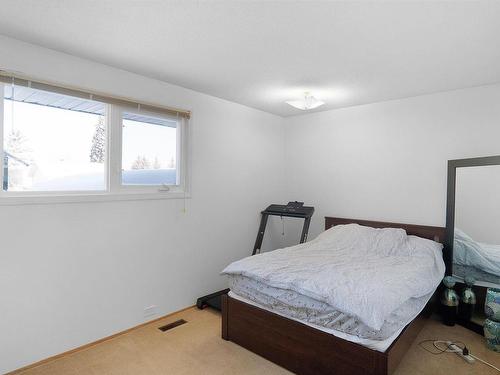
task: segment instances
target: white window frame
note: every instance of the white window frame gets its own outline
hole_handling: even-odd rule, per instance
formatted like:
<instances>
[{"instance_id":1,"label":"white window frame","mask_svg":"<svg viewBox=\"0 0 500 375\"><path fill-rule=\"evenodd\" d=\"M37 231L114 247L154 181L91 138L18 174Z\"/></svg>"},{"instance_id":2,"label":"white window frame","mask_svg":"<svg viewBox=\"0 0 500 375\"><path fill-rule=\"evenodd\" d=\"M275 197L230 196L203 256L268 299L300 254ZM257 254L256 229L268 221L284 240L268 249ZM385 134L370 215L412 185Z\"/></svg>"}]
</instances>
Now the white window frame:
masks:
<instances>
[{"instance_id":1,"label":"white window frame","mask_svg":"<svg viewBox=\"0 0 500 375\"><path fill-rule=\"evenodd\" d=\"M174 117L158 112L141 110L140 108L133 108L125 107L114 104L106 104L105 120L106 134L106 148L105 153L106 157L104 170L105 178L104 190L64 191L3 191L3 179L4 129L3 125L4 117L4 84L0 82L0 154L1 158L0 179L2 183L0 190L0 205L13 205L91 202L126 200L173 199L183 199L190 198L189 185L189 154L188 150L189 122L187 118L180 116ZM125 111L173 120L177 122L177 161L178 185L122 185L121 177L122 169L122 115Z\"/></svg>"},{"instance_id":2,"label":"white window frame","mask_svg":"<svg viewBox=\"0 0 500 375\"><path fill-rule=\"evenodd\" d=\"M113 106L112 110L116 112L111 117L111 125L110 127L112 135L110 138L114 140L114 148L111 152L116 157L110 156L113 179L110 186L115 187L118 192L123 194L144 193L184 193L186 184L186 165L184 165L185 155L183 142L186 138L185 133L186 121L180 117L169 116L152 111L147 111L124 107ZM181 162L176 167L178 184L172 185L122 185L122 151L123 113L125 112L140 114L152 116L174 121L178 124L176 133L177 137L177 153L176 160Z\"/></svg>"}]
</instances>

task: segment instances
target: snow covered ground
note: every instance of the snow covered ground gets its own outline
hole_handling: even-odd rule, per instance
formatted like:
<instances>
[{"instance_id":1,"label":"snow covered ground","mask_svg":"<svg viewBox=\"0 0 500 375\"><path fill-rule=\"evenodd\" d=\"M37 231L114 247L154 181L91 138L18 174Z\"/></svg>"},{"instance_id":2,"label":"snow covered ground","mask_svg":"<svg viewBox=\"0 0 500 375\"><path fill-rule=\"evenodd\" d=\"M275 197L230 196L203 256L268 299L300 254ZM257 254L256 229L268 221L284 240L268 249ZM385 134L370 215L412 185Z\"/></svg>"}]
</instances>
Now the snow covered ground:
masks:
<instances>
[{"instance_id":1,"label":"snow covered ground","mask_svg":"<svg viewBox=\"0 0 500 375\"><path fill-rule=\"evenodd\" d=\"M104 175L101 173L86 174L63 177L41 182L34 184L30 190L35 191L47 191L54 190L63 191L86 190L102 190L104 187ZM176 185L176 169L145 169L141 170L127 170L122 172L122 181L124 185L160 185L164 184L171 185Z\"/></svg>"}]
</instances>

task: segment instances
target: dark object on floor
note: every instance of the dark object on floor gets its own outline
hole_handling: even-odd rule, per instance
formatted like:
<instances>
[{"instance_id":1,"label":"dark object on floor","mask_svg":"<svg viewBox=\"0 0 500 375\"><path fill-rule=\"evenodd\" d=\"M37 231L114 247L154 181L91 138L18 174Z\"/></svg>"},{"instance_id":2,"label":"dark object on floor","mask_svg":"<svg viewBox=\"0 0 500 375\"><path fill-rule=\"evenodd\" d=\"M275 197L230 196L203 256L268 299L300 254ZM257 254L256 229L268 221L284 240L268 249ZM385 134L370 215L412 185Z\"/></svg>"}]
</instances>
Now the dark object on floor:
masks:
<instances>
[{"instance_id":1,"label":"dark object on floor","mask_svg":"<svg viewBox=\"0 0 500 375\"><path fill-rule=\"evenodd\" d=\"M462 290L460 303L459 306L459 320L470 321L474 312L477 299L476 300L476 295L472 288L476 280L472 277L466 276L465 281L466 287Z\"/></svg>"},{"instance_id":2,"label":"dark object on floor","mask_svg":"<svg viewBox=\"0 0 500 375\"><path fill-rule=\"evenodd\" d=\"M206 307L211 307L215 309L220 311L221 309L221 297L222 295L226 295L229 291L229 289L225 289L220 291L198 298L197 301L196 305L198 309L203 309Z\"/></svg>"},{"instance_id":3,"label":"dark object on floor","mask_svg":"<svg viewBox=\"0 0 500 375\"><path fill-rule=\"evenodd\" d=\"M179 319L179 320L173 322L160 327L158 329L164 332L166 331L174 328L187 323L187 321L183 319Z\"/></svg>"},{"instance_id":4,"label":"dark object on floor","mask_svg":"<svg viewBox=\"0 0 500 375\"><path fill-rule=\"evenodd\" d=\"M440 299L442 307L443 323L448 326L454 326L456 322L459 302L459 298L458 295L453 288L455 285L455 281L452 276L447 276L443 279L443 283L446 287L443 291Z\"/></svg>"},{"instance_id":5,"label":"dark object on floor","mask_svg":"<svg viewBox=\"0 0 500 375\"><path fill-rule=\"evenodd\" d=\"M267 222L269 216L292 217L305 219L300 239L300 243L306 242L311 218L314 212L314 207L303 206L303 202L294 201L296 202L290 202L286 205L270 204L265 210L261 212L261 220L257 236L252 255L254 255L260 252ZM221 311L221 297L225 295L229 292L229 289L225 289L199 298L198 297L196 305L199 309L203 309L206 307L211 307L217 310Z\"/></svg>"}]
</instances>

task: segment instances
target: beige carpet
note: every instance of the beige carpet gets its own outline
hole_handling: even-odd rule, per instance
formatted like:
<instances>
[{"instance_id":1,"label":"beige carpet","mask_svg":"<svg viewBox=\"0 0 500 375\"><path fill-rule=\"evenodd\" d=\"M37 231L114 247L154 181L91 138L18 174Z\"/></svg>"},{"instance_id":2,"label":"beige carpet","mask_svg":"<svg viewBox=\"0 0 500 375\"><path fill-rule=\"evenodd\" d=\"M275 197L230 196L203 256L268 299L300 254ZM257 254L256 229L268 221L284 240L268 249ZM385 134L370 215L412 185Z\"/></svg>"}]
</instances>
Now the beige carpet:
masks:
<instances>
[{"instance_id":1,"label":"beige carpet","mask_svg":"<svg viewBox=\"0 0 500 375\"><path fill-rule=\"evenodd\" d=\"M258 356L230 342L220 339L220 314L210 310L199 311L193 308L137 329L86 349L73 353L19 373L25 375L46 375L93 374L113 375L174 374L289 374L289 372ZM461 327L447 327L436 321L429 321L396 371L396 375L451 374L455 375L466 374L499 374L493 370L479 363L468 365L460 358L454 354L433 355L426 352L416 344L425 339L443 339L460 340L466 343L474 354L500 367L500 354L490 351L484 346L482 337ZM186 319L188 323L165 332L161 332L158 327L181 318Z\"/></svg>"}]
</instances>

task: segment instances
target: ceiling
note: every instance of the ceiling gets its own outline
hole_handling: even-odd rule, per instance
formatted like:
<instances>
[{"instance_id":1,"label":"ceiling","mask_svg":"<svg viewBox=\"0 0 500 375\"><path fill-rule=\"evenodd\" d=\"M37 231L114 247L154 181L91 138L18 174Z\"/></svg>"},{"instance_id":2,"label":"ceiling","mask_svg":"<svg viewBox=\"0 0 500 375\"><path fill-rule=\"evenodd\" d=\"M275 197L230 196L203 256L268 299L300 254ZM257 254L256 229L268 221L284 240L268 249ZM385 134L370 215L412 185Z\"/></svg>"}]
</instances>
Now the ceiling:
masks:
<instances>
[{"instance_id":1,"label":"ceiling","mask_svg":"<svg viewBox=\"0 0 500 375\"><path fill-rule=\"evenodd\" d=\"M285 100L297 99L303 91L309 91L327 104L313 111L332 109L429 93L500 82L500 2L492 1L417 1L359 1L355 2L283 1L219 1L43 0L2 0L0 16L0 33L15 38L148 76L283 116L304 113L285 104Z\"/></svg>"}]
</instances>

